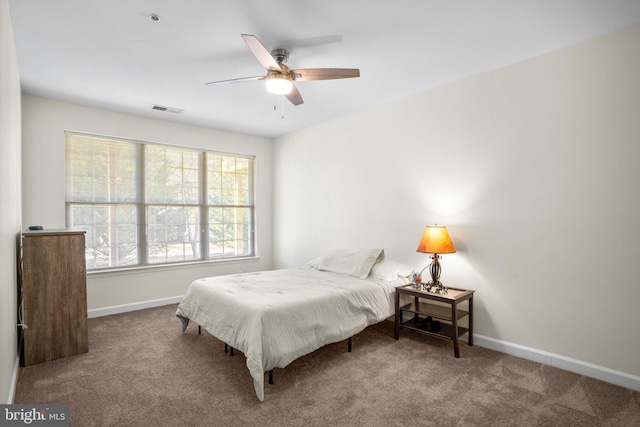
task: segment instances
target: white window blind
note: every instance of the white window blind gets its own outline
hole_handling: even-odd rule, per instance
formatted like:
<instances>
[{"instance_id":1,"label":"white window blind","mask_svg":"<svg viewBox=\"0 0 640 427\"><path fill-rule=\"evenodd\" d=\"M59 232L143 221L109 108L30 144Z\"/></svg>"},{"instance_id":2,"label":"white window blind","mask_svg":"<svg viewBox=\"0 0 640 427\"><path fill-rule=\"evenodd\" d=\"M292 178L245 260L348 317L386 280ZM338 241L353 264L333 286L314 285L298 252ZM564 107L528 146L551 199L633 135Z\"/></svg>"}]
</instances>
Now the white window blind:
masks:
<instances>
[{"instance_id":1,"label":"white window blind","mask_svg":"<svg viewBox=\"0 0 640 427\"><path fill-rule=\"evenodd\" d=\"M200 240L202 225L200 219L201 204L200 175L201 153L197 151L159 146L145 145L145 192L147 227L148 256L150 264L196 260L201 259Z\"/></svg>"},{"instance_id":2,"label":"white window blind","mask_svg":"<svg viewBox=\"0 0 640 427\"><path fill-rule=\"evenodd\" d=\"M67 226L87 230L86 257L88 270L198 261L209 259L247 257L255 254L254 218L253 157L241 156L160 145L66 131L66 208Z\"/></svg>"}]
</instances>

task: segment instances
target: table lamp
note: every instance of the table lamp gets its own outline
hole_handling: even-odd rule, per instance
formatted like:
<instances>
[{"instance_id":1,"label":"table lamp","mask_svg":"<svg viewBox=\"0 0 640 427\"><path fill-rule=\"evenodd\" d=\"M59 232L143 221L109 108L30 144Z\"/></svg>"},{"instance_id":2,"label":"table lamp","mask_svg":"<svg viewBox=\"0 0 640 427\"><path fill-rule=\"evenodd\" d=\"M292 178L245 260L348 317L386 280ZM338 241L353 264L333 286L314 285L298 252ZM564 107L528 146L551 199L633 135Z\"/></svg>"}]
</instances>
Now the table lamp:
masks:
<instances>
[{"instance_id":1,"label":"table lamp","mask_svg":"<svg viewBox=\"0 0 640 427\"><path fill-rule=\"evenodd\" d=\"M440 257L439 254L455 253L456 251L445 226L433 225L428 225L425 229L417 249L417 252L433 254L431 256L432 262L423 269L420 274L426 269L430 267L431 280L425 285L423 282L423 289L434 293L447 294L448 290L440 281L441 267L439 261Z\"/></svg>"}]
</instances>

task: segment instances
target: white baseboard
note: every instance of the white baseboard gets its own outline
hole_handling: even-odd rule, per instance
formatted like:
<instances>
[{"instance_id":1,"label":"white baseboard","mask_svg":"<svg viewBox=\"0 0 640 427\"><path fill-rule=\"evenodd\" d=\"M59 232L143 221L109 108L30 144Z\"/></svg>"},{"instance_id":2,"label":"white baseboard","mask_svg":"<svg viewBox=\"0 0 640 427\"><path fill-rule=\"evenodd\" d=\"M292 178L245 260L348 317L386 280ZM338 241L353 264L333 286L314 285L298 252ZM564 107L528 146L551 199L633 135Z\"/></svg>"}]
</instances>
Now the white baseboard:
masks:
<instances>
[{"instance_id":1,"label":"white baseboard","mask_svg":"<svg viewBox=\"0 0 640 427\"><path fill-rule=\"evenodd\" d=\"M614 384L640 392L640 377L586 362L531 348L476 334L473 337L474 344L497 351L536 362L572 372Z\"/></svg>"},{"instance_id":2,"label":"white baseboard","mask_svg":"<svg viewBox=\"0 0 640 427\"><path fill-rule=\"evenodd\" d=\"M7 404L13 404L15 396L15 392L17 384L18 373L19 369L20 359L19 357L16 357L12 378L11 384L9 392Z\"/></svg>"},{"instance_id":3,"label":"white baseboard","mask_svg":"<svg viewBox=\"0 0 640 427\"><path fill-rule=\"evenodd\" d=\"M128 312L150 308L179 303L183 300L183 296L175 296L177 297L172 297L133 303L88 310L88 318L92 318Z\"/></svg>"}]
</instances>

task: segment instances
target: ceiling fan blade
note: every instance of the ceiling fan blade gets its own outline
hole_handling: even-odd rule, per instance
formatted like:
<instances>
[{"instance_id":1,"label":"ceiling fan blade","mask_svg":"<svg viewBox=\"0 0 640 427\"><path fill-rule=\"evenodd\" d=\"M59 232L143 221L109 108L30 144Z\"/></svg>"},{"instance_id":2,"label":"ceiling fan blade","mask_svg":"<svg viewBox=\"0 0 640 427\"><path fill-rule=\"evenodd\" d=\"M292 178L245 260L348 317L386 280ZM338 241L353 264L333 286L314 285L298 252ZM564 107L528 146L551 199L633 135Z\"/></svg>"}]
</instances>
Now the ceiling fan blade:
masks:
<instances>
[{"instance_id":1,"label":"ceiling fan blade","mask_svg":"<svg viewBox=\"0 0 640 427\"><path fill-rule=\"evenodd\" d=\"M254 55L263 66L264 68L269 69L273 69L282 72L283 70L262 43L261 43L255 35L242 34L242 37Z\"/></svg>"},{"instance_id":2,"label":"ceiling fan blade","mask_svg":"<svg viewBox=\"0 0 640 427\"><path fill-rule=\"evenodd\" d=\"M259 80L263 80L267 77L263 76L256 76L252 77L249 77L233 79L205 83L205 85L210 86L215 86L228 85L232 84L250 82Z\"/></svg>"},{"instance_id":3,"label":"ceiling fan blade","mask_svg":"<svg viewBox=\"0 0 640 427\"><path fill-rule=\"evenodd\" d=\"M297 106L304 103L299 91L295 85L293 85L290 93L283 95L295 106Z\"/></svg>"},{"instance_id":4,"label":"ceiling fan blade","mask_svg":"<svg viewBox=\"0 0 640 427\"><path fill-rule=\"evenodd\" d=\"M331 68L314 68L310 69L300 69L292 70L291 73L295 81L318 80L340 79L349 78L360 77L360 73L359 69Z\"/></svg>"}]
</instances>

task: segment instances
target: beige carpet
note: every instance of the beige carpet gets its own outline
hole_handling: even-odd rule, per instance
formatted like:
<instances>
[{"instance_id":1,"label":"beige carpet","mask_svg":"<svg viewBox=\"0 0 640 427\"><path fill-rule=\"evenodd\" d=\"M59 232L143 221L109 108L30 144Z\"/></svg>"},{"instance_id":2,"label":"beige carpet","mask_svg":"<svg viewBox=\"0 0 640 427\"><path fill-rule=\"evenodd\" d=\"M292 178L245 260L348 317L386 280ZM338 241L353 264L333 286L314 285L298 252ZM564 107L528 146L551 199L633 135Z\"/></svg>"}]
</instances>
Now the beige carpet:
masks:
<instances>
[{"instance_id":1,"label":"beige carpet","mask_svg":"<svg viewBox=\"0 0 640 427\"><path fill-rule=\"evenodd\" d=\"M346 352L346 342L332 344L297 360L284 369L274 369L275 385L265 385L265 400L262 404L256 398L244 356L238 352L232 357L224 353L224 344L205 332L199 336L193 323L186 333L182 333L174 305L89 320L90 353L20 369L15 403L70 403L71 426L419 426L640 426L640 393L599 381L476 346L461 345L461 359L454 359L451 343L406 331L395 342L391 321L370 327L353 338L353 353Z\"/></svg>"}]
</instances>

